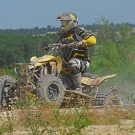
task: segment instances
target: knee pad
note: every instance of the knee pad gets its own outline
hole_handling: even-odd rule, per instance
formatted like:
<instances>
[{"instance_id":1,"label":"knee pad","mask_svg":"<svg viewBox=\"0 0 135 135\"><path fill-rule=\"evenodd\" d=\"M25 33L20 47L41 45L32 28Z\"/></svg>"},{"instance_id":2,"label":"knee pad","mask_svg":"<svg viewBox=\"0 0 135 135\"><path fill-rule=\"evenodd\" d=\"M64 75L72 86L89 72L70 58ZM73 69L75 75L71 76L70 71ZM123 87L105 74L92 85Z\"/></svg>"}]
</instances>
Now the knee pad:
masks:
<instances>
[{"instance_id":1,"label":"knee pad","mask_svg":"<svg viewBox=\"0 0 135 135\"><path fill-rule=\"evenodd\" d=\"M72 59L68 61L68 67L70 71L72 74L76 74L80 72L80 68L81 64L79 59L73 58Z\"/></svg>"},{"instance_id":2,"label":"knee pad","mask_svg":"<svg viewBox=\"0 0 135 135\"><path fill-rule=\"evenodd\" d=\"M90 64L88 61L80 60L81 66L80 67L80 71L82 74L86 71Z\"/></svg>"},{"instance_id":3,"label":"knee pad","mask_svg":"<svg viewBox=\"0 0 135 135\"><path fill-rule=\"evenodd\" d=\"M68 65L68 67L71 73L74 74L78 74L79 72L84 73L89 66L91 64L87 61L81 60L82 59L72 58L73 59L69 60Z\"/></svg>"}]
</instances>

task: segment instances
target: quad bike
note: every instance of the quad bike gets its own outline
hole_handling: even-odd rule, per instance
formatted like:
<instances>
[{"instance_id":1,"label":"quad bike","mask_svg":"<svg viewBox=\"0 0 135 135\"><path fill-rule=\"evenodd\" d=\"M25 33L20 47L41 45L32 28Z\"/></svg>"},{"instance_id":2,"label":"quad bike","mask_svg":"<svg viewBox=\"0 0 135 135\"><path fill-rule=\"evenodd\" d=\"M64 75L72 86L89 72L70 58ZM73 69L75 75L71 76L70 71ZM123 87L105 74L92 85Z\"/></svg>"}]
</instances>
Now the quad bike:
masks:
<instances>
[{"instance_id":1,"label":"quad bike","mask_svg":"<svg viewBox=\"0 0 135 135\"><path fill-rule=\"evenodd\" d=\"M30 91L36 95L37 101L41 101L46 102L50 104L55 104L59 105L63 107L73 107L83 105L101 106L111 104L116 105L120 105L122 104L121 100L117 94L118 89L115 85L115 87L111 87L109 91L107 92L99 92L98 89L99 85L105 81L111 78L116 76L116 74L109 75L101 77L97 77L99 76L93 74L87 73L82 74L81 82L82 84L82 93L74 91L72 87L72 83L70 77L70 73L67 68L63 67L62 64L63 60L61 56L61 48L65 46L66 45L62 44L58 43L59 44L53 44L46 47L48 51L48 54L38 58L34 56L30 59L30 63L16 63L15 66L15 71L17 74L19 79L18 81L12 77L7 75L1 76L0 79L0 102L2 106L11 106L16 103L20 95L20 89L25 86L26 90L26 91Z\"/></svg>"}]
</instances>

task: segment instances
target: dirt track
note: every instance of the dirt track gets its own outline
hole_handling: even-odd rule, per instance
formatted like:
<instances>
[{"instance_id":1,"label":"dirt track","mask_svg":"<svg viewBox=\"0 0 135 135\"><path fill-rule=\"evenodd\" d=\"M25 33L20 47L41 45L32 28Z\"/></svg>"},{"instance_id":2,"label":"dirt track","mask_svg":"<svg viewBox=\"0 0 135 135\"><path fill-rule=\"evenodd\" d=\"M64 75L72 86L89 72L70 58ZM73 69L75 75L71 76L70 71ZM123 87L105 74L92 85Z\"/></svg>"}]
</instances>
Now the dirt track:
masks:
<instances>
[{"instance_id":1,"label":"dirt track","mask_svg":"<svg viewBox=\"0 0 135 135\"><path fill-rule=\"evenodd\" d=\"M83 135L135 135L135 130L131 130L132 126L132 121L130 124L130 122L127 124L123 125L119 127L117 126L119 125L97 125L89 126L86 128L82 130ZM6 133L3 135L28 135L28 132L24 130L24 131L22 130L20 131L15 131L11 134L12 133ZM42 135L49 135L51 134L45 133ZM57 132L56 134L59 135L63 135Z\"/></svg>"},{"instance_id":2,"label":"dirt track","mask_svg":"<svg viewBox=\"0 0 135 135\"><path fill-rule=\"evenodd\" d=\"M128 119L126 120L122 120L119 122L119 126L118 124L116 125L95 125L89 126L83 129L82 130L83 135L135 135L135 127L134 120L130 120ZM12 132L14 133L6 133L2 135L28 135L28 128L27 131L25 129L21 128L20 130L14 131ZM16 115L16 120L18 116L19 118L19 110L16 111L12 112L13 113L9 112L9 114L8 112L9 116ZM6 121L7 114L5 112L1 112L0 115L1 119ZM102 112L104 111L103 108L98 108L100 109L96 109L96 111ZM61 134L57 132L56 134L59 135L63 135L65 134ZM45 134L41 134L44 135L49 135L51 134L43 133ZM89 110L92 111L93 111L93 109Z\"/></svg>"},{"instance_id":3,"label":"dirt track","mask_svg":"<svg viewBox=\"0 0 135 135\"><path fill-rule=\"evenodd\" d=\"M132 125L128 124L129 125L124 125L119 127L116 125L108 125L102 126L104 125L98 126L94 125L96 126L90 126L85 129L83 133L85 134L83 135L135 135L135 131L131 131L128 129L131 129Z\"/></svg>"},{"instance_id":4,"label":"dirt track","mask_svg":"<svg viewBox=\"0 0 135 135\"><path fill-rule=\"evenodd\" d=\"M131 131L129 130L131 127L131 125L128 125L122 126L119 128L115 125L110 125L100 126L94 125L96 126L89 126L86 128L82 130L83 135L135 135L135 131ZM26 131L16 131L11 134L12 133L6 133L3 135L28 135L28 132ZM46 133L45 133L42 135L51 135ZM55 134L57 135L61 135L63 134L57 133Z\"/></svg>"}]
</instances>

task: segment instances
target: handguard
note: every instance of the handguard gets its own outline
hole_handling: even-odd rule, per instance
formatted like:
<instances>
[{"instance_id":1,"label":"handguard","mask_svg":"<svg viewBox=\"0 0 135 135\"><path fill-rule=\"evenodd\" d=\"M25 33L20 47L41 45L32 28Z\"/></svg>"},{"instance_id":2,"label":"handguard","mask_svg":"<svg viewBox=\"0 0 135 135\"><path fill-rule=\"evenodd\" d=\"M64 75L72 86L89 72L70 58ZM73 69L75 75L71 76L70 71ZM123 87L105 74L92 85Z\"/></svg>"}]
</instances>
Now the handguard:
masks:
<instances>
[{"instance_id":1,"label":"handguard","mask_svg":"<svg viewBox=\"0 0 135 135\"><path fill-rule=\"evenodd\" d=\"M51 48L50 47L48 44L46 47L45 45L42 49L41 47L40 50L44 50L47 51Z\"/></svg>"},{"instance_id":2,"label":"handguard","mask_svg":"<svg viewBox=\"0 0 135 135\"><path fill-rule=\"evenodd\" d=\"M49 46L45 46L42 50L48 51L51 47Z\"/></svg>"}]
</instances>

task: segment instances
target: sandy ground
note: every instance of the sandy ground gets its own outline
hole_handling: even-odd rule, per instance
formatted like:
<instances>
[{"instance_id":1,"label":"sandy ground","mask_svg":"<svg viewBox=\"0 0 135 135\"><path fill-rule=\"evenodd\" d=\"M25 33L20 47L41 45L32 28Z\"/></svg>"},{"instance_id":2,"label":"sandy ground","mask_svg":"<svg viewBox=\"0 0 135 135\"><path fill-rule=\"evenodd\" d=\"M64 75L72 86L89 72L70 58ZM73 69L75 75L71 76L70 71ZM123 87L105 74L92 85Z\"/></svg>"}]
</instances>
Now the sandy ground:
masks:
<instances>
[{"instance_id":1,"label":"sandy ground","mask_svg":"<svg viewBox=\"0 0 135 135\"><path fill-rule=\"evenodd\" d=\"M82 135L135 135L135 122L132 120L126 119L128 120L122 120L120 121L120 125L92 125L87 127L83 129L82 130ZM1 135L4 135L30 135L28 131L29 130L23 129L21 127L21 130L15 131L12 132L14 133L7 133ZM2 113L1 111L0 116L0 117L4 119L5 121L6 119L6 113L4 112ZM61 134L57 132L55 135L67 135L65 134ZM44 134L40 134L43 135L51 135L47 133L42 133ZM18 115L19 117L18 112L14 112L16 113L15 115L17 116ZM98 110L102 112L104 110L100 109ZM0 135L2 134L0 132Z\"/></svg>"},{"instance_id":2,"label":"sandy ground","mask_svg":"<svg viewBox=\"0 0 135 135\"><path fill-rule=\"evenodd\" d=\"M102 126L104 125L98 126L94 125L96 126L90 126L86 128L83 132L83 135L135 135L135 129L134 131L130 129L133 127L130 125L126 125L118 127L117 125L106 125Z\"/></svg>"},{"instance_id":3,"label":"sandy ground","mask_svg":"<svg viewBox=\"0 0 135 135\"><path fill-rule=\"evenodd\" d=\"M132 126L130 125L124 125L120 127L119 127L116 125L103 125L105 126L101 125L100 126L96 125L92 125L94 126L89 126L86 128L82 130L82 135L135 135L135 130L131 130ZM12 133L6 133L3 135L28 135L30 134L26 131L16 131ZM57 132L56 135L67 135L65 134L61 134ZM44 135L49 135L51 134L45 133L41 134Z\"/></svg>"}]
</instances>

